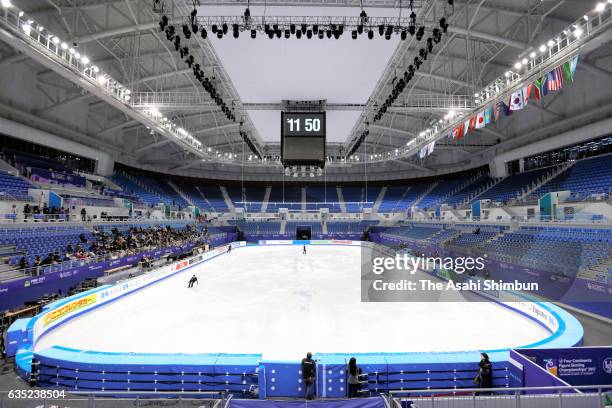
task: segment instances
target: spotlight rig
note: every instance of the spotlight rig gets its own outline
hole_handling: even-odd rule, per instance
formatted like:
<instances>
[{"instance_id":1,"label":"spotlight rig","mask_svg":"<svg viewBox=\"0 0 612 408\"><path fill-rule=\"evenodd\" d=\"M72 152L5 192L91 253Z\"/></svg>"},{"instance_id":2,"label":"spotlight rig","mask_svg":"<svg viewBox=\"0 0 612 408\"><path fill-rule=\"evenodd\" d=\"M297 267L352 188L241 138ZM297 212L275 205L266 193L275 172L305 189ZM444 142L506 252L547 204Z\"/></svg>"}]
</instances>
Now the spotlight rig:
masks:
<instances>
[{"instance_id":1,"label":"spotlight rig","mask_svg":"<svg viewBox=\"0 0 612 408\"><path fill-rule=\"evenodd\" d=\"M374 38L377 31L379 36L389 40L395 36L399 37L402 41L407 40L408 36L415 36L419 42L429 30L423 23L419 23L416 12L412 11L409 17L371 17L362 9L358 16L252 16L247 8L242 16L198 16L196 8L192 11L190 16L186 17L182 25L183 37L188 40L191 35L200 32L203 38L207 38L209 30L219 39L225 38L231 30L232 38L239 38L242 32L249 32L252 39L257 38L258 32L266 35L269 39L294 38L301 39L330 38L338 39L348 32L352 39L356 40L362 35L370 39ZM163 16L159 26L163 30L168 23L167 17ZM445 21L439 24L442 31L449 26Z\"/></svg>"}]
</instances>

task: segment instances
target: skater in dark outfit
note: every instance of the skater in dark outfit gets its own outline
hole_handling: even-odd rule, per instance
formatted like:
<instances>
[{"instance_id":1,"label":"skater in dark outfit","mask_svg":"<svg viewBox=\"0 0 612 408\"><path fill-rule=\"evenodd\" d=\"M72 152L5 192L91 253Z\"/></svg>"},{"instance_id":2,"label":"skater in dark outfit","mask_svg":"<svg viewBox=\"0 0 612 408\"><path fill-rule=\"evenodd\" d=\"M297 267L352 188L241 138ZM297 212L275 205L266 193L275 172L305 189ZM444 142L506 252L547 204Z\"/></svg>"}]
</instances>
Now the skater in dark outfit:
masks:
<instances>
[{"instance_id":1,"label":"skater in dark outfit","mask_svg":"<svg viewBox=\"0 0 612 408\"><path fill-rule=\"evenodd\" d=\"M189 280L188 284L188 288L192 288L194 284L194 283L198 283L198 285L199 285L197 277L194 274L190 280Z\"/></svg>"},{"instance_id":2,"label":"skater in dark outfit","mask_svg":"<svg viewBox=\"0 0 612 408\"><path fill-rule=\"evenodd\" d=\"M303 254L307 254L306 246L304 244L303 249Z\"/></svg>"},{"instance_id":3,"label":"skater in dark outfit","mask_svg":"<svg viewBox=\"0 0 612 408\"><path fill-rule=\"evenodd\" d=\"M306 399L311 401L314 397L314 385L316 368L316 364L312 357L312 353L308 351L306 358L302 359L301 365L302 377L305 384L306 390Z\"/></svg>"},{"instance_id":4,"label":"skater in dark outfit","mask_svg":"<svg viewBox=\"0 0 612 408\"><path fill-rule=\"evenodd\" d=\"M488 356L487 353L481 353L481 359L479 363L479 373L475 380L478 384L480 388L493 388L493 368ZM479 392L478 391L477 395L489 395L493 393L489 391Z\"/></svg>"}]
</instances>

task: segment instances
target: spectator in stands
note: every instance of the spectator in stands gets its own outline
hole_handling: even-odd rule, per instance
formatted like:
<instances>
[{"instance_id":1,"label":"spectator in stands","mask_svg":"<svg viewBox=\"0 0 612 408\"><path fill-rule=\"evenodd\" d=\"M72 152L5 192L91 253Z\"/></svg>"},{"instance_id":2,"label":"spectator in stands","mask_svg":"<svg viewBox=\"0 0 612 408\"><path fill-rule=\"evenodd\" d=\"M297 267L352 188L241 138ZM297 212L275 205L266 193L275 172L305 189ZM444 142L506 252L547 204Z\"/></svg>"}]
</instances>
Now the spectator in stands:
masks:
<instances>
[{"instance_id":1,"label":"spectator in stands","mask_svg":"<svg viewBox=\"0 0 612 408\"><path fill-rule=\"evenodd\" d=\"M88 242L86 236L82 233L79 235L79 239L81 243L86 243Z\"/></svg>"},{"instance_id":2,"label":"spectator in stands","mask_svg":"<svg viewBox=\"0 0 612 408\"><path fill-rule=\"evenodd\" d=\"M487 353L481 353L481 359L479 363L479 372L477 377L476 377L475 381L479 386L481 388L493 388L493 368ZM476 393L479 395L488 395L493 393L489 391Z\"/></svg>"},{"instance_id":3,"label":"spectator in stands","mask_svg":"<svg viewBox=\"0 0 612 408\"><path fill-rule=\"evenodd\" d=\"M16 222L17 216L17 208L16 204L13 204L11 210L11 215L13 222Z\"/></svg>"},{"instance_id":4,"label":"spectator in stands","mask_svg":"<svg viewBox=\"0 0 612 408\"><path fill-rule=\"evenodd\" d=\"M48 221L49 217L48 218L49 213L49 209L46 203L43 206L42 212L44 216L44 221Z\"/></svg>"},{"instance_id":5,"label":"spectator in stands","mask_svg":"<svg viewBox=\"0 0 612 408\"><path fill-rule=\"evenodd\" d=\"M347 370L348 374L348 398L355 398L359 397L360 384L359 377L360 373L361 375L361 370L358 368L355 357L352 357L349 361Z\"/></svg>"},{"instance_id":6,"label":"spectator in stands","mask_svg":"<svg viewBox=\"0 0 612 408\"><path fill-rule=\"evenodd\" d=\"M66 255L69 255L67 256L74 254L74 246L73 248L72 244L68 244L66 247Z\"/></svg>"},{"instance_id":7,"label":"spectator in stands","mask_svg":"<svg viewBox=\"0 0 612 408\"><path fill-rule=\"evenodd\" d=\"M42 266L43 266L41 258L37 255L35 258L34 263L33 274L36 276L38 276L42 274Z\"/></svg>"},{"instance_id":8,"label":"spectator in stands","mask_svg":"<svg viewBox=\"0 0 612 408\"><path fill-rule=\"evenodd\" d=\"M81 210L80 215L81 213L81 221L85 222L86 220L86 216L87 212L84 206Z\"/></svg>"},{"instance_id":9,"label":"spectator in stands","mask_svg":"<svg viewBox=\"0 0 612 408\"><path fill-rule=\"evenodd\" d=\"M316 369L316 362L312 358L312 353L308 352L305 358L301 362L302 379L303 379L306 389L306 399L311 401L314 397L314 385Z\"/></svg>"},{"instance_id":10,"label":"spectator in stands","mask_svg":"<svg viewBox=\"0 0 612 408\"><path fill-rule=\"evenodd\" d=\"M20 260L19 265L19 269L25 269L29 268L29 264L26 257L24 255Z\"/></svg>"},{"instance_id":11,"label":"spectator in stands","mask_svg":"<svg viewBox=\"0 0 612 408\"><path fill-rule=\"evenodd\" d=\"M24 215L24 219L28 219L32 212L32 208L31 210L30 204L26 203L24 206L24 210L23 211Z\"/></svg>"}]
</instances>

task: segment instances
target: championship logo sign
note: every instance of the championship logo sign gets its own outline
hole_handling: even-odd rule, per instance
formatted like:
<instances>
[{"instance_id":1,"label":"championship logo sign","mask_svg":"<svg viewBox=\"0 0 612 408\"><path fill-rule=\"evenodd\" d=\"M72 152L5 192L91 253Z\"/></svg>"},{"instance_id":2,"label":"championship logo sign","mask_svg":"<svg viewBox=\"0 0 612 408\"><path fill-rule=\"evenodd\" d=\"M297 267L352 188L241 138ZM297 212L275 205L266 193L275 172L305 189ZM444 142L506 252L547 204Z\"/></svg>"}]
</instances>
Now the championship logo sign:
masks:
<instances>
[{"instance_id":1,"label":"championship logo sign","mask_svg":"<svg viewBox=\"0 0 612 408\"><path fill-rule=\"evenodd\" d=\"M81 309L96 302L97 298L97 294L93 294L77 299L66 304L58 308L51 311L44 316L43 321L43 327L45 327L52 323L56 320L61 318L66 315L76 310Z\"/></svg>"}]
</instances>

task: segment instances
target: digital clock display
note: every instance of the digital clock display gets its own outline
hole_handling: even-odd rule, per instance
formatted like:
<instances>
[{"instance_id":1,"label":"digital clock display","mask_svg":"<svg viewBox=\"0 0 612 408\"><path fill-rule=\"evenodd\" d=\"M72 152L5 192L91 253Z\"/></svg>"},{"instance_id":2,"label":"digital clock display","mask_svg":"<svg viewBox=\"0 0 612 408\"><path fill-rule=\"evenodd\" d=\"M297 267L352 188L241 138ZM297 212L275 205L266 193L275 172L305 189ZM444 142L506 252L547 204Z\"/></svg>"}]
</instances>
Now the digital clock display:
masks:
<instances>
[{"instance_id":1,"label":"digital clock display","mask_svg":"<svg viewBox=\"0 0 612 408\"><path fill-rule=\"evenodd\" d=\"M316 136L325 137L325 113L321 112L316 112L312 113L283 113L283 136Z\"/></svg>"},{"instance_id":2,"label":"digital clock display","mask_svg":"<svg viewBox=\"0 0 612 408\"><path fill-rule=\"evenodd\" d=\"M302 164L309 164L324 165L326 152L325 148L326 138L326 116L325 112L281 112L281 142L282 160L285 165Z\"/></svg>"}]
</instances>

